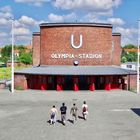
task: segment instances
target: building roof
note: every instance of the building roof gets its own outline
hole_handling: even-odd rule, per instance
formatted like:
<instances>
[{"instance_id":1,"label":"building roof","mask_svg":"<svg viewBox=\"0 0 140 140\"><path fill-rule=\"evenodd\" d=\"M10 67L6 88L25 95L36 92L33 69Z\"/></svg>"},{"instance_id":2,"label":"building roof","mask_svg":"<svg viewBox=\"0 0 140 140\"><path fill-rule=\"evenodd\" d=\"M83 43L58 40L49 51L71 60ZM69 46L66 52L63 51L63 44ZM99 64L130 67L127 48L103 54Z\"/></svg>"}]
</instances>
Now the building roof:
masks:
<instances>
[{"instance_id":1,"label":"building roof","mask_svg":"<svg viewBox=\"0 0 140 140\"><path fill-rule=\"evenodd\" d=\"M137 67L137 62L124 62L126 63L122 63L122 65L136 65Z\"/></svg>"},{"instance_id":2,"label":"building roof","mask_svg":"<svg viewBox=\"0 0 140 140\"><path fill-rule=\"evenodd\" d=\"M42 75L121 75L136 74L136 72L130 70L126 70L121 68L117 66L38 66L40 67L35 67L24 69L19 71L15 71L16 74L30 74L37 75L35 74Z\"/></svg>"},{"instance_id":3,"label":"building roof","mask_svg":"<svg viewBox=\"0 0 140 140\"><path fill-rule=\"evenodd\" d=\"M54 27L55 26L56 27L60 26L58 27L63 26L87 26L100 27L107 27L112 28L112 24L102 23L81 23L83 22L79 23L75 22L76 23L69 23L65 22L67 23L44 23L40 24L40 27Z\"/></svg>"}]
</instances>

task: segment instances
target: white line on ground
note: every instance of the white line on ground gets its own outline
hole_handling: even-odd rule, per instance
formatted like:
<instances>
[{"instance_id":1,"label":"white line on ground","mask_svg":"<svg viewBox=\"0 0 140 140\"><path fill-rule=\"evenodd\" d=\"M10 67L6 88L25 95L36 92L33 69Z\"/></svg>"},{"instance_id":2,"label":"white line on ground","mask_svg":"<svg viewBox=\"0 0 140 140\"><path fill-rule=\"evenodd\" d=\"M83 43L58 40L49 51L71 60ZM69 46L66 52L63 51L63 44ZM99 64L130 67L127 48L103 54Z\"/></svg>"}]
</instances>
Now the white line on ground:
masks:
<instances>
[{"instance_id":1,"label":"white line on ground","mask_svg":"<svg viewBox=\"0 0 140 140\"><path fill-rule=\"evenodd\" d=\"M124 112L131 111L130 109L113 109L108 111L120 112Z\"/></svg>"}]
</instances>

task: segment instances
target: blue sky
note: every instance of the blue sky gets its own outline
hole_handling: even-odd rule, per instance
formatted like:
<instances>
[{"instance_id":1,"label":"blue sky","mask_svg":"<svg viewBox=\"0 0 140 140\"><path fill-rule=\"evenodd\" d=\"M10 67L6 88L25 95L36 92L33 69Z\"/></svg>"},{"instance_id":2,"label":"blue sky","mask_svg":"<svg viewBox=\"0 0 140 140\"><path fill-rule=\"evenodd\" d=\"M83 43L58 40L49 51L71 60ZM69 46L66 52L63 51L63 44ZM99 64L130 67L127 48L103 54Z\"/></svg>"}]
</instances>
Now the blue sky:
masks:
<instances>
[{"instance_id":1,"label":"blue sky","mask_svg":"<svg viewBox=\"0 0 140 140\"><path fill-rule=\"evenodd\" d=\"M0 47L1 47L7 44L11 44L11 22L10 17L14 17L15 21L14 24L15 40L15 44L30 44L32 37L32 32L39 31L39 24L43 22L94 22L109 23L113 24L113 32L120 32L122 35L122 45L129 44L133 44L137 45L138 18L140 20L140 0L0 0Z\"/></svg>"}]
</instances>

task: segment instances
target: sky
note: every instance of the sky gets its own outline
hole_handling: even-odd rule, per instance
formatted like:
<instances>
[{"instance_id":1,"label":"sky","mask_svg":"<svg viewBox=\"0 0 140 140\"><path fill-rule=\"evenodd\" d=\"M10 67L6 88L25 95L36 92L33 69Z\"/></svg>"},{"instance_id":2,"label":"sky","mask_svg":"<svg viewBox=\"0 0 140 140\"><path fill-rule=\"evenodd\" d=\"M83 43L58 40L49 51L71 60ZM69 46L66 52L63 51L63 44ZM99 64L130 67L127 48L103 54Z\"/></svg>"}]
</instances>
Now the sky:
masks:
<instances>
[{"instance_id":1,"label":"sky","mask_svg":"<svg viewBox=\"0 0 140 140\"><path fill-rule=\"evenodd\" d=\"M140 18L140 0L0 0L0 47L3 47L5 45L11 44L11 31L12 19L14 19L14 44L19 45L19 44L26 45L31 44L32 38L32 32L39 32L39 24L44 22L48 23L69 22L79 22L102 23L109 23L113 25L113 32L117 32L121 33L122 37L121 44L123 46L128 44L132 44L137 45L138 31L138 21Z\"/></svg>"}]
</instances>

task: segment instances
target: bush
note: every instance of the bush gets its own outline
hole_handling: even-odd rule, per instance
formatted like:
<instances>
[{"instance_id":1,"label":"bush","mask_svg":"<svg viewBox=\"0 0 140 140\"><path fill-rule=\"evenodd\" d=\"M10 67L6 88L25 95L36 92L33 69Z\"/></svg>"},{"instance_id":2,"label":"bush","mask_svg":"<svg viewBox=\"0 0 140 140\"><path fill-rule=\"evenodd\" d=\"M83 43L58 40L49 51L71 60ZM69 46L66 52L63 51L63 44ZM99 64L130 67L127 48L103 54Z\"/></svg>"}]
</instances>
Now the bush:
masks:
<instances>
[{"instance_id":1,"label":"bush","mask_svg":"<svg viewBox=\"0 0 140 140\"><path fill-rule=\"evenodd\" d=\"M24 88L20 86L18 86L14 89L19 90L24 90Z\"/></svg>"}]
</instances>

